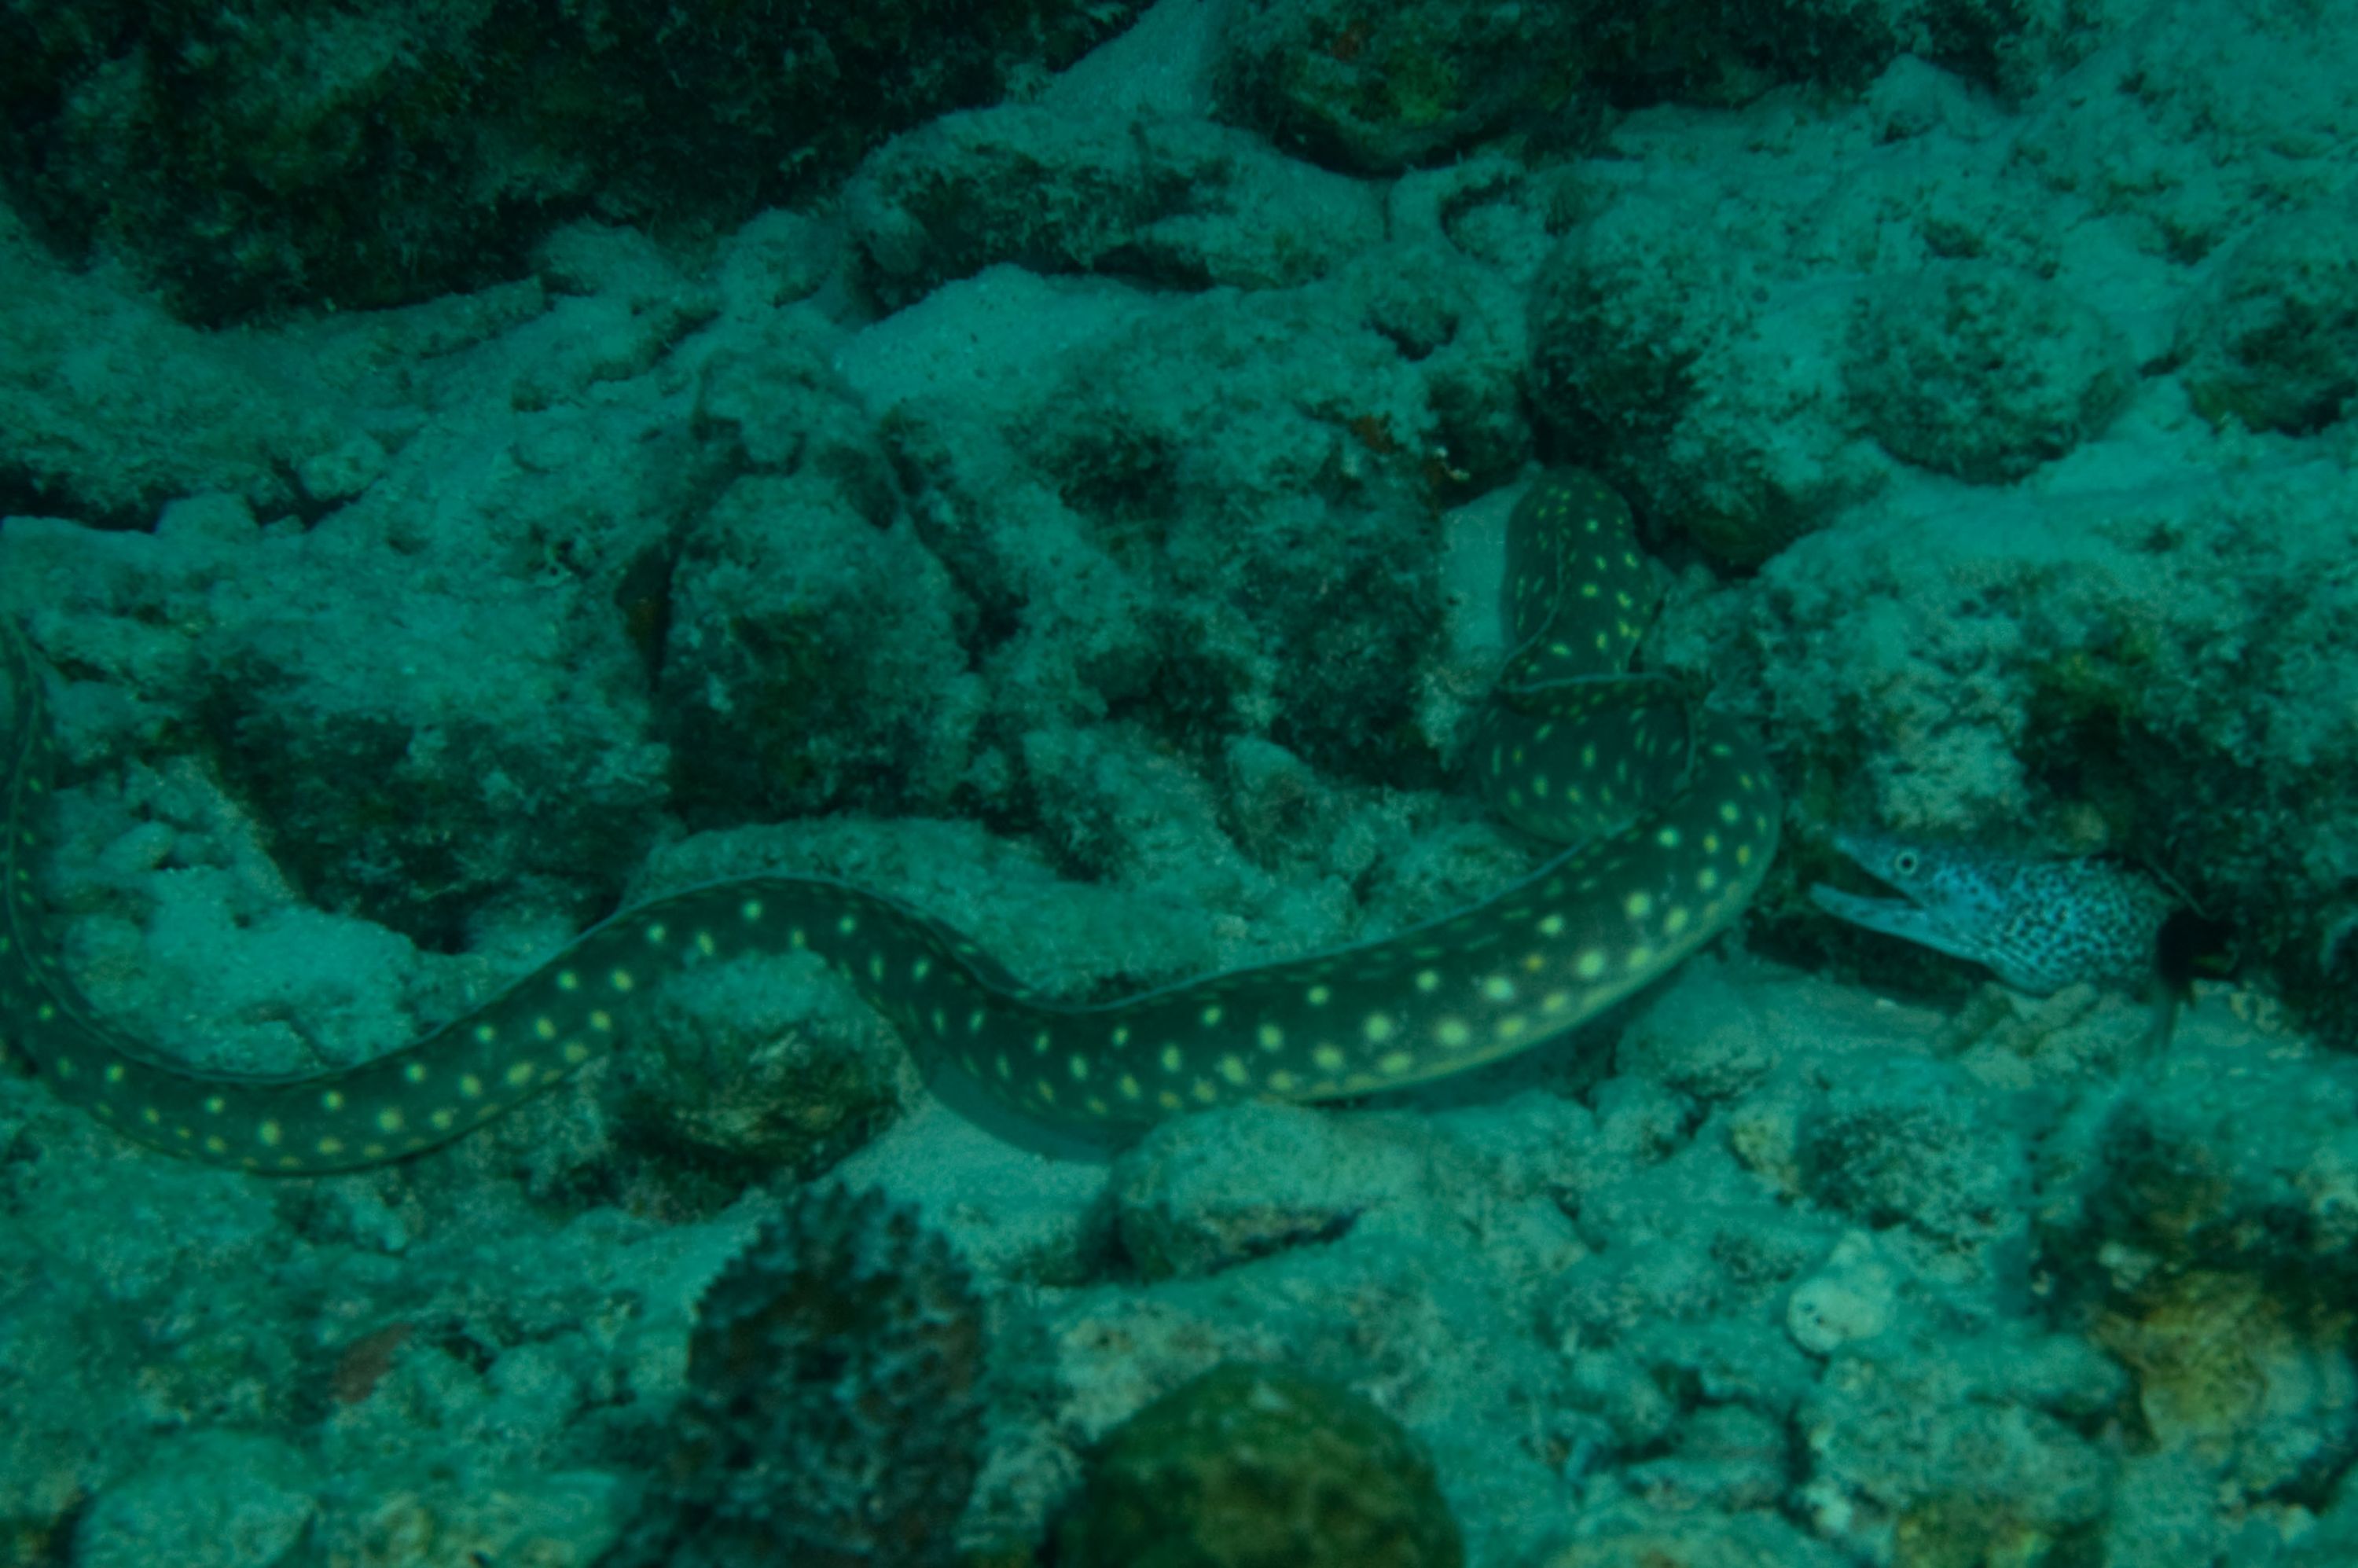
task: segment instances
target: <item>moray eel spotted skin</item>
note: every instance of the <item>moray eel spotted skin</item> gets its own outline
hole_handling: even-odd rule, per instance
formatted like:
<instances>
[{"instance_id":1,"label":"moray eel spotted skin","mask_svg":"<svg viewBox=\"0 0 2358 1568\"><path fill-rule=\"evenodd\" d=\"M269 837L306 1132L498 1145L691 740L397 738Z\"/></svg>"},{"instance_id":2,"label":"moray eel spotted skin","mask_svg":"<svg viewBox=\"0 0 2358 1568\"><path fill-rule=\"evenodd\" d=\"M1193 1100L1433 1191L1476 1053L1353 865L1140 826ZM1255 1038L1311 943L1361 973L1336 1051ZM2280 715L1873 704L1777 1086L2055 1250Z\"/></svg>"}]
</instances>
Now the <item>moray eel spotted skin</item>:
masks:
<instances>
[{"instance_id":1,"label":"moray eel spotted skin","mask_svg":"<svg viewBox=\"0 0 2358 1568\"><path fill-rule=\"evenodd\" d=\"M435 1147L481 1125L622 1043L635 999L672 970L747 954L816 953L928 1059L947 1059L1018 1113L1065 1125L1144 1124L1177 1112L1253 1098L1317 1101L1456 1074L1557 1036L1660 977L1732 922L1754 894L1776 851L1781 807L1764 755L1738 727L1695 708L1671 682L1628 673L1656 602L1627 508L1595 479L1567 472L1537 482L1510 518L1504 609L1516 644L1482 728L1476 762L1501 811L1523 827L1580 843L1488 901L1376 942L1203 978L1105 1004L1063 1005L1020 981L963 934L889 897L828 880L764 874L708 884L632 908L603 922L475 1011L381 1058L329 1072L265 1076L208 1071L171 1061L102 1021L69 979L34 885L38 827L56 762L40 679L20 638L6 633L5 908L0 908L0 1035L58 1095L142 1144L200 1161L266 1173L321 1173L374 1165Z\"/></svg>"},{"instance_id":2,"label":"moray eel spotted skin","mask_svg":"<svg viewBox=\"0 0 2358 1568\"><path fill-rule=\"evenodd\" d=\"M1814 905L1851 924L1983 965L2010 988L2047 996L2077 982L2139 988L2163 973L2164 932L2180 910L2179 900L2153 879L2121 862L2097 859L2035 860L1963 847L1920 844L1873 833L1841 833L1834 847L1863 870L1904 895L1901 900L1868 898L1820 884L1809 890Z\"/></svg>"}]
</instances>

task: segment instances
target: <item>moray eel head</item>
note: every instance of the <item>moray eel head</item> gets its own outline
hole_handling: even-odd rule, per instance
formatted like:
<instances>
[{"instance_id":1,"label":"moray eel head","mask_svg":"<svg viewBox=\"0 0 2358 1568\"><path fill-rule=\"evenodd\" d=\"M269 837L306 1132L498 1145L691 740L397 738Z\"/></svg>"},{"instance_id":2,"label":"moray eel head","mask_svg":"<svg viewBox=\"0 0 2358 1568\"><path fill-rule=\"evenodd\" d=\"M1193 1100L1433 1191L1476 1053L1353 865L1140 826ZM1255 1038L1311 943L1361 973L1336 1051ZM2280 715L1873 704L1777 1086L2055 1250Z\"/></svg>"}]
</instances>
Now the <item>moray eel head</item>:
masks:
<instances>
[{"instance_id":1,"label":"moray eel head","mask_svg":"<svg viewBox=\"0 0 2358 1568\"><path fill-rule=\"evenodd\" d=\"M2078 982L2136 986L2154 977L2160 956L2161 937L2178 903L2169 892L2135 867L2107 858L2036 859L1964 846L1929 844L1875 833L1839 832L1833 844L1850 861L1903 896L1896 899L1868 897L1818 883L1809 892L1815 906L1846 922L1985 966L2009 987L2044 996Z\"/></svg>"}]
</instances>

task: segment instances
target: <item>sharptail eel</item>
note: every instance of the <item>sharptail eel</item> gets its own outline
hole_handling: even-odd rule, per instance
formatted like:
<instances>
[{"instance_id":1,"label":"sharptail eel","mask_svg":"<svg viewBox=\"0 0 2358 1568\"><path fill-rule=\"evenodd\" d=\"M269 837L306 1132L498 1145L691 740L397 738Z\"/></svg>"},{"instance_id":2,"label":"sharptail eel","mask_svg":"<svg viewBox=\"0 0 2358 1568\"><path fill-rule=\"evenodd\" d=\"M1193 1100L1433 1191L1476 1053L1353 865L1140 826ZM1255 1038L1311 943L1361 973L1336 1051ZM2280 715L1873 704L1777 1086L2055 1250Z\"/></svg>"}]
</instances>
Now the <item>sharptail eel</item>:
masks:
<instances>
[{"instance_id":1,"label":"sharptail eel","mask_svg":"<svg viewBox=\"0 0 2358 1568\"><path fill-rule=\"evenodd\" d=\"M267 1173L324 1173L390 1162L463 1136L622 1043L635 1000L673 969L751 954L814 952L926 1057L946 1059L1017 1112L1066 1126L1141 1125L1183 1111L1254 1098L1319 1101L1454 1075L1557 1037L1665 973L1738 916L1774 858L1781 814L1774 779L1756 741L1666 680L1629 671L1659 597L1626 506L1595 479L1561 472L1537 481L1510 515L1503 608L1513 647L1476 740L1475 762L1500 812L1523 827L1574 846L1489 900L1378 941L1189 980L1103 1004L1065 1004L1023 983L961 932L889 896L827 880L764 874L709 883L636 906L605 920L478 1009L385 1055L352 1067L278 1076L222 1073L175 1062L102 1021L70 978L34 885L39 819L57 761L40 681L20 636L6 633L5 925L0 925L0 1035L56 1093L140 1143L200 1161Z\"/></svg>"}]
</instances>

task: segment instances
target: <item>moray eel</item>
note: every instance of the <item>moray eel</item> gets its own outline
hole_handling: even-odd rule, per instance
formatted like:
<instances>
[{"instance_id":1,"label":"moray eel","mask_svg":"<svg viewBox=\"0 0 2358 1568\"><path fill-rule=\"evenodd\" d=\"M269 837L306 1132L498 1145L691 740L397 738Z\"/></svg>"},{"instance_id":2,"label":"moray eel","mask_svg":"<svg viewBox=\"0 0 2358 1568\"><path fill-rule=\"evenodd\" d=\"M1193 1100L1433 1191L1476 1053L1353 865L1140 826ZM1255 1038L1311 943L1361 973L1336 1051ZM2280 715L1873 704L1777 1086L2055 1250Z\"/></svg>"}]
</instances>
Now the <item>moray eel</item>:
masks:
<instances>
[{"instance_id":1,"label":"moray eel","mask_svg":"<svg viewBox=\"0 0 2358 1568\"><path fill-rule=\"evenodd\" d=\"M815 953L928 1060L950 1062L1016 1112L1065 1126L1141 1125L1178 1112L1251 1098L1319 1101L1455 1075L1554 1038L1660 977L1731 923L1750 901L1776 852L1781 807L1765 755L1741 729L1629 666L1657 600L1627 507L1595 479L1559 472L1534 484L1510 515L1503 608L1513 647L1476 741L1475 762L1500 811L1523 827L1575 844L1488 901L1374 942L1201 978L1103 1004L1062 1003L1021 981L964 934L892 898L827 879L758 874L699 886L617 913L471 1012L381 1058L330 1071L268 1076L206 1070L171 1060L101 1020L69 977L34 885L38 822L57 761L40 681L20 636L5 633L5 904L0 904L0 1036L55 1093L141 1144L202 1162L267 1173L319 1173L376 1165L448 1142L546 1088L622 1042L635 1001L672 970L749 954Z\"/></svg>"},{"instance_id":2,"label":"moray eel","mask_svg":"<svg viewBox=\"0 0 2358 1568\"><path fill-rule=\"evenodd\" d=\"M1834 847L1861 869L1903 895L1900 899L1868 898L1819 883L1809 891L1813 904L1846 922L1982 965L2010 988L2047 996L2075 983L2139 989L2168 974L2182 914L2179 899L2153 878L2121 861L2105 859L2030 859L1967 847L1922 844L1877 834L1837 833Z\"/></svg>"}]
</instances>

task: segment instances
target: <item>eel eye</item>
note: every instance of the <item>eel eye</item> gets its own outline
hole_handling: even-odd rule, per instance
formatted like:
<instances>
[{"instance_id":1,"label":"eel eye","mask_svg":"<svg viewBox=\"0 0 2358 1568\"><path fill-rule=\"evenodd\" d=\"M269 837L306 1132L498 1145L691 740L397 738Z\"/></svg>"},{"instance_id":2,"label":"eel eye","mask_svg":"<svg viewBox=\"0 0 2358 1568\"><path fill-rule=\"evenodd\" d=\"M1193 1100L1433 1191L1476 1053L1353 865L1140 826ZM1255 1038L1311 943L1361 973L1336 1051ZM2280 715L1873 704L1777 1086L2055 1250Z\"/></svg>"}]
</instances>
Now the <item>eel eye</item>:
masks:
<instances>
[{"instance_id":1,"label":"eel eye","mask_svg":"<svg viewBox=\"0 0 2358 1568\"><path fill-rule=\"evenodd\" d=\"M1910 849L1901 849L1895 852L1890 862L1892 870L1897 876L1905 878L1913 877L1920 868L1920 859L1917 851Z\"/></svg>"}]
</instances>

